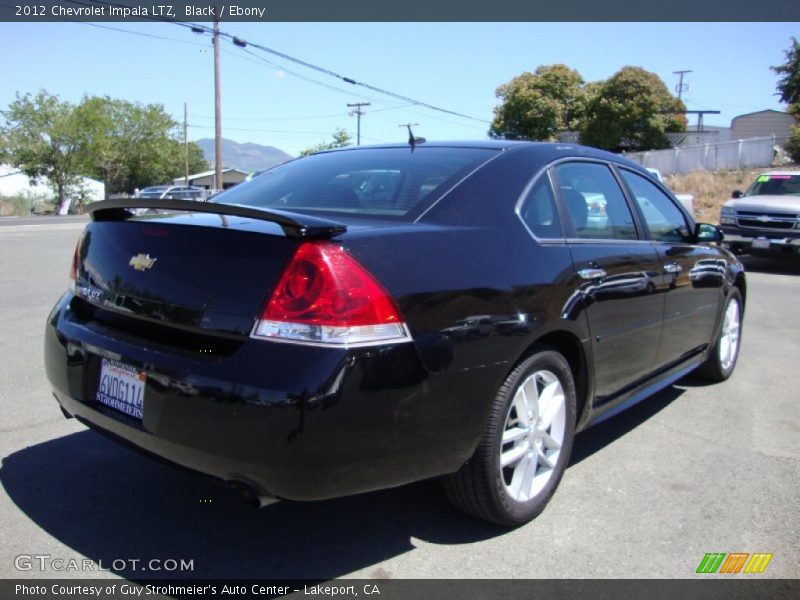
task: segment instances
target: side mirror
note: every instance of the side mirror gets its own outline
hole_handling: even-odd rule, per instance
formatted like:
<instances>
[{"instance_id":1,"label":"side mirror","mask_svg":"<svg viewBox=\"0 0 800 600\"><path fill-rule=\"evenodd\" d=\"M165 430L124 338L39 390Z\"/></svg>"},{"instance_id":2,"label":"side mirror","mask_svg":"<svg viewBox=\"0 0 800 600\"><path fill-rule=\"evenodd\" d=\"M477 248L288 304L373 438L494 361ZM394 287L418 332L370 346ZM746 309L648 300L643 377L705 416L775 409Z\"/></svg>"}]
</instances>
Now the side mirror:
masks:
<instances>
[{"instance_id":1,"label":"side mirror","mask_svg":"<svg viewBox=\"0 0 800 600\"><path fill-rule=\"evenodd\" d=\"M706 223L697 223L695 227L694 236L696 242L701 243L721 242L724 238L723 232L715 225Z\"/></svg>"},{"instance_id":2,"label":"side mirror","mask_svg":"<svg viewBox=\"0 0 800 600\"><path fill-rule=\"evenodd\" d=\"M732 193L732 198L737 199L742 197L743 195L741 191L739 190L734 190Z\"/></svg>"}]
</instances>

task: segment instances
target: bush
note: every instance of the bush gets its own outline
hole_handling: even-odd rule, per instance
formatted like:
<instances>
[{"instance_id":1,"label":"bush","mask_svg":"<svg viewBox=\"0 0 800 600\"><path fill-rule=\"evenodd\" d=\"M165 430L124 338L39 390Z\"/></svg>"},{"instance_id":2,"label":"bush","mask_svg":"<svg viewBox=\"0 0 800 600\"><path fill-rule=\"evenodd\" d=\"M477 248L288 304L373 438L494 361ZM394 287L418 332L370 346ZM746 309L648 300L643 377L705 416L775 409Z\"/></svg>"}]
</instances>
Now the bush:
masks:
<instances>
[{"instance_id":1,"label":"bush","mask_svg":"<svg viewBox=\"0 0 800 600\"><path fill-rule=\"evenodd\" d=\"M27 216L30 214L39 214L53 212L54 208L54 203L45 196L35 195L26 196L21 194L17 195L0 197L0 216Z\"/></svg>"},{"instance_id":2,"label":"bush","mask_svg":"<svg viewBox=\"0 0 800 600\"><path fill-rule=\"evenodd\" d=\"M796 125L791 130L790 136L786 144L785 148L793 163L800 164L800 125Z\"/></svg>"}]
</instances>

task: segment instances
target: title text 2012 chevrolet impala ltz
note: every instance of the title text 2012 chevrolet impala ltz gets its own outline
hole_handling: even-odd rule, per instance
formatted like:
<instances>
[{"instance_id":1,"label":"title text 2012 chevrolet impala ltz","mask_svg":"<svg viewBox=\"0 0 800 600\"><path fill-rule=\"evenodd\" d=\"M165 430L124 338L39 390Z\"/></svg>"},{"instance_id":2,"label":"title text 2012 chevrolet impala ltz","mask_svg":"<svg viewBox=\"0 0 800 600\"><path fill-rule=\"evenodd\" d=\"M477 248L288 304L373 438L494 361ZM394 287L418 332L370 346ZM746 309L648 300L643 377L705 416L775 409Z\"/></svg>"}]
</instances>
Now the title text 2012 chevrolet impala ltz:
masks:
<instances>
[{"instance_id":1,"label":"title text 2012 chevrolet impala ltz","mask_svg":"<svg viewBox=\"0 0 800 600\"><path fill-rule=\"evenodd\" d=\"M46 326L45 357L47 374L63 411L95 429L179 464L245 486L257 497L315 501L442 476L449 497L459 508L496 523L516 525L535 517L549 501L568 463L575 433L654 393L695 369L716 382L728 378L736 365L746 292L745 275L738 259L717 245L722 236L714 225L696 224L669 191L638 166L618 156L580 146L492 141L353 148L316 154L274 168L203 203L161 199L100 202L90 206L92 218L75 249L71 287L54 308Z\"/></svg>"}]
</instances>

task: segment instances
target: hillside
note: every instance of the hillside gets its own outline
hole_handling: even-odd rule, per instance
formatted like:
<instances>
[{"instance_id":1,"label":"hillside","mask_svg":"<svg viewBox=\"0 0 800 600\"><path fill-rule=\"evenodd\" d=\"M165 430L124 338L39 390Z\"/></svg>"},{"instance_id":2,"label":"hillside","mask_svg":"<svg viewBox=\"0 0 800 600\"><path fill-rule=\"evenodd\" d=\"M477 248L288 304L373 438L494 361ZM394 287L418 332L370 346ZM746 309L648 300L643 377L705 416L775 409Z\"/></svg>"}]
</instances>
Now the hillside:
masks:
<instances>
[{"instance_id":1,"label":"hillside","mask_svg":"<svg viewBox=\"0 0 800 600\"><path fill-rule=\"evenodd\" d=\"M223 166L250 172L262 170L283 162L293 157L278 148L252 143L240 143L223 138L222 143ZM210 138L204 138L196 141L203 151L205 159L212 165L215 159L214 140Z\"/></svg>"}]
</instances>

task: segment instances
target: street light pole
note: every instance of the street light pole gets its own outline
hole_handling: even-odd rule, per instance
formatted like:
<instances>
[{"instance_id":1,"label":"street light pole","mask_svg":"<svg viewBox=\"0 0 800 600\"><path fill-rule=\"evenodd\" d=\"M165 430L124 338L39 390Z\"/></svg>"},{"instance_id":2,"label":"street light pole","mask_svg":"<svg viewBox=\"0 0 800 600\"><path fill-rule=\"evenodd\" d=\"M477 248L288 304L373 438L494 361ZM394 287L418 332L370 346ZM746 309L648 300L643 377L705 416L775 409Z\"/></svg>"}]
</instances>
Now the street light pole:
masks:
<instances>
[{"instance_id":1,"label":"street light pole","mask_svg":"<svg viewBox=\"0 0 800 600\"><path fill-rule=\"evenodd\" d=\"M188 106L187 102L184 102L184 119L183 123L184 145L184 170L185 180L184 184L188 186L189 167L188 152Z\"/></svg>"},{"instance_id":2,"label":"street light pole","mask_svg":"<svg viewBox=\"0 0 800 600\"><path fill-rule=\"evenodd\" d=\"M215 15L213 34L214 62L215 113L215 174L214 183L215 189L220 190L223 188L222 175L222 135L221 110L221 84L220 61L219 20L219 16Z\"/></svg>"}]
</instances>

